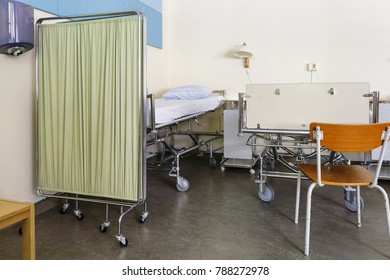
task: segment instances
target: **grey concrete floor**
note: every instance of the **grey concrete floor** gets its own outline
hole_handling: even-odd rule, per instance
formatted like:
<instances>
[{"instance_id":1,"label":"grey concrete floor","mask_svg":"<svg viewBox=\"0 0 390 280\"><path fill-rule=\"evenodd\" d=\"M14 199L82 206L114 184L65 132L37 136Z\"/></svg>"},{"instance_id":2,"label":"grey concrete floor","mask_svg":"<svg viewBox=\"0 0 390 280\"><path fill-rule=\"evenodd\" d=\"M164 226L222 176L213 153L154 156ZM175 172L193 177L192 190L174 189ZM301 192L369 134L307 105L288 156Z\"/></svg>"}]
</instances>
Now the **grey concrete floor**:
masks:
<instances>
[{"instance_id":1,"label":"grey concrete floor","mask_svg":"<svg viewBox=\"0 0 390 280\"><path fill-rule=\"evenodd\" d=\"M276 197L271 203L265 203L259 200L257 193L256 175L251 175L247 169L229 168L224 172L209 167L207 157L192 156L182 159L181 174L191 183L188 192L180 192L176 190L174 178L168 176L167 171L148 170L148 205L149 216L144 224L138 223L138 218L143 210L143 205L138 206L125 216L122 223L122 233L128 238L128 247L121 247L115 238L120 210L118 206L110 206L110 218L111 224L106 233L100 233L99 226L104 221L105 209L103 204L80 202L80 207L85 217L81 222L74 216L71 209L65 214L58 213L61 201L51 198L41 203L54 202L54 206L36 216L36 258L43 260L98 260L119 259L140 260L144 259L169 260L228 260L232 259L247 260L302 260L309 259L334 260L345 259L349 260L390 259L390 246L382 195L376 190L361 189L365 204L363 211L362 228L356 228L356 214L347 210L344 206L343 188L330 187L314 190L313 202L310 258L303 255L304 242L306 193L309 182L304 180L302 193L299 224L293 223L295 196L295 179L269 178L268 183L275 189ZM21 238L15 225L0 231L0 259L19 259L21 252ZM389 181L383 181L386 190L390 192Z\"/></svg>"}]
</instances>

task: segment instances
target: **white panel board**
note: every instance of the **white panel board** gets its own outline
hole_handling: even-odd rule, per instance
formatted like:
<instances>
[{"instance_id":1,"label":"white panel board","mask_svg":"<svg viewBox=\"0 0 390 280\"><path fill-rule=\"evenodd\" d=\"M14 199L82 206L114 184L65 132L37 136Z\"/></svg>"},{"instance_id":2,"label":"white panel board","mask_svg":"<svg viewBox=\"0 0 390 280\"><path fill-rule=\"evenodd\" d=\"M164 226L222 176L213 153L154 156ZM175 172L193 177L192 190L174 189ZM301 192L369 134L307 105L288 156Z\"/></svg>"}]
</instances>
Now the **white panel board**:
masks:
<instances>
[{"instance_id":1,"label":"white panel board","mask_svg":"<svg viewBox=\"0 0 390 280\"><path fill-rule=\"evenodd\" d=\"M327 83L305 84L251 84L247 85L247 94L250 96L247 100L247 128L257 128L259 123L261 129L288 129L305 130L309 128L309 124L314 121L322 122L345 123L369 123L369 99L363 95L369 93L370 89L369 83L361 82L357 83Z\"/></svg>"}]
</instances>

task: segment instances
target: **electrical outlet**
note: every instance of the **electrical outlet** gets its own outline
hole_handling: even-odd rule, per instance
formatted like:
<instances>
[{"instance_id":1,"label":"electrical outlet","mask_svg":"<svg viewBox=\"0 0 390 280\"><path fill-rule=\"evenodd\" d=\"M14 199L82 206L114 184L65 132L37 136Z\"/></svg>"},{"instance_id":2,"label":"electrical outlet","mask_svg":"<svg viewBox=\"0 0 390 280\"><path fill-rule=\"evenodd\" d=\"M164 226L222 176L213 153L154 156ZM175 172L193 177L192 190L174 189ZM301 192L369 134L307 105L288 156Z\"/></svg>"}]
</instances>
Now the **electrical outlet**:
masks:
<instances>
[{"instance_id":1,"label":"electrical outlet","mask_svg":"<svg viewBox=\"0 0 390 280\"><path fill-rule=\"evenodd\" d=\"M315 63L308 63L307 66L308 71L317 71L317 64Z\"/></svg>"}]
</instances>

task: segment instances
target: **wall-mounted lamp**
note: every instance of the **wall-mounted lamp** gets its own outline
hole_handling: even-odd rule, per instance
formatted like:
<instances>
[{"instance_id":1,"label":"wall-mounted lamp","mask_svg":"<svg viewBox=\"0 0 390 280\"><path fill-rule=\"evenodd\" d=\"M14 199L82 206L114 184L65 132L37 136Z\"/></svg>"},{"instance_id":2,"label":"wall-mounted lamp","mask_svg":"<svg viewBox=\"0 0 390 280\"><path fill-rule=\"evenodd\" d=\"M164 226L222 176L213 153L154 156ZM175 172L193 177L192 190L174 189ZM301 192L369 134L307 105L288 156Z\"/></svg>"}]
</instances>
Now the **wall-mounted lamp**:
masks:
<instances>
[{"instance_id":1,"label":"wall-mounted lamp","mask_svg":"<svg viewBox=\"0 0 390 280\"><path fill-rule=\"evenodd\" d=\"M244 68L249 68L249 58L253 56L252 52L249 51L247 46L246 43L243 43L243 44L240 48L233 52L236 57L243 58L244 60Z\"/></svg>"}]
</instances>

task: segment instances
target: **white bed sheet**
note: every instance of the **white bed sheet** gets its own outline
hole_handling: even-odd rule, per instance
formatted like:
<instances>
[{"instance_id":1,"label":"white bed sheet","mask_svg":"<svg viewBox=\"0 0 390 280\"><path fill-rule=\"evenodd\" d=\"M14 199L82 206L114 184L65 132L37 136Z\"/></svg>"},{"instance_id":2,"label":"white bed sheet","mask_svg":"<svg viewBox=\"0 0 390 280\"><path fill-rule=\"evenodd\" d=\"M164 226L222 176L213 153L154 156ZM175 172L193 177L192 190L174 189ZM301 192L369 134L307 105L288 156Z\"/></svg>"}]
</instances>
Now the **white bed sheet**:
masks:
<instances>
[{"instance_id":1,"label":"white bed sheet","mask_svg":"<svg viewBox=\"0 0 390 280\"><path fill-rule=\"evenodd\" d=\"M224 101L224 96L211 96L206 98L201 99L185 100L173 100L155 99L155 120L156 124L161 124L173 121L179 118L198 113L203 113L218 108Z\"/></svg>"}]
</instances>

